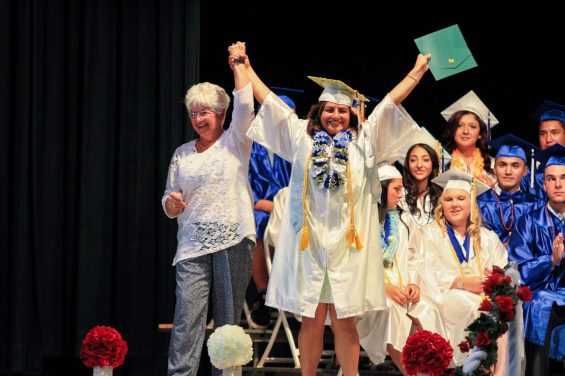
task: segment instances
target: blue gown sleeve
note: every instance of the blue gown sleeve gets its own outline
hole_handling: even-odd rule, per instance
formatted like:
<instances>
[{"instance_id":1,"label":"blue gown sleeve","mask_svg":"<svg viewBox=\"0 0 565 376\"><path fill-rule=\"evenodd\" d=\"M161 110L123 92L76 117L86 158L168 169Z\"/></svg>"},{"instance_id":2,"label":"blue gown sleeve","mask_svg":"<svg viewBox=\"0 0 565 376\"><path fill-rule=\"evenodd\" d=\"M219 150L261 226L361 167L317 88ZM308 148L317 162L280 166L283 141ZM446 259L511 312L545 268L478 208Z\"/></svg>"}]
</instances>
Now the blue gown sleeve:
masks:
<instances>
[{"instance_id":1,"label":"blue gown sleeve","mask_svg":"<svg viewBox=\"0 0 565 376\"><path fill-rule=\"evenodd\" d=\"M256 204L259 200L268 198L267 197L270 185L270 181L269 176L271 175L269 158L267 150L262 146L254 142L252 148L249 169L249 181L253 194L254 204Z\"/></svg>"},{"instance_id":2,"label":"blue gown sleeve","mask_svg":"<svg viewBox=\"0 0 565 376\"><path fill-rule=\"evenodd\" d=\"M551 261L552 243L553 239L550 235L551 229L551 225L545 217L545 208L540 208L532 213L521 218L518 222L510 238L508 249L510 260L516 261L519 266L522 283L528 285L532 290L543 289L547 289L552 283L552 272Z\"/></svg>"}]
</instances>

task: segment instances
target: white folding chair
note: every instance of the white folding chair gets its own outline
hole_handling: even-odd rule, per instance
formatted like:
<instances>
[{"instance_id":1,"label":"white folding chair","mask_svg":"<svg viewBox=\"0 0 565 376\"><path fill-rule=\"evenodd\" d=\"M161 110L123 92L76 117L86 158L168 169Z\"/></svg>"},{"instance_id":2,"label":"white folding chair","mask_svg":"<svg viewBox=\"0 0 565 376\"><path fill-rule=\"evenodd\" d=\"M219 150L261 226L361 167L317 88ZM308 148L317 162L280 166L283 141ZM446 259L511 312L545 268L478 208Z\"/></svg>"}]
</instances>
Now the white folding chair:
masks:
<instances>
[{"instance_id":1,"label":"white folding chair","mask_svg":"<svg viewBox=\"0 0 565 376\"><path fill-rule=\"evenodd\" d=\"M256 367L261 369L267 363L273 363L289 361L293 361L296 368L300 368L299 352L294 340L294 338L287 319L286 312L279 308L276 322L266 347ZM264 235L264 250L268 273L271 274L272 266L271 253L271 249L276 247L276 243L278 239L278 232L284 208L288 194L288 187L280 190L275 196L273 200L274 204ZM291 353L292 358L270 357L270 353L277 338L281 325L282 325L286 336Z\"/></svg>"}]
</instances>

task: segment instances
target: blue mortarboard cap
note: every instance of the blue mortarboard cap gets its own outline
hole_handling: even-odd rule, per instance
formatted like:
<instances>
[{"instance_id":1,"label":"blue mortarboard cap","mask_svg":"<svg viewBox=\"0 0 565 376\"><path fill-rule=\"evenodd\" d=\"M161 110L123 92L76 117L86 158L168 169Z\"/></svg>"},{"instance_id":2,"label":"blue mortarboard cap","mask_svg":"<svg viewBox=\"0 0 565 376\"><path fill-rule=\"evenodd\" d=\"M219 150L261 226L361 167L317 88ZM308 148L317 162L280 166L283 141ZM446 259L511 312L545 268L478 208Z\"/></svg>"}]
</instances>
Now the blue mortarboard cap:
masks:
<instances>
[{"instance_id":1,"label":"blue mortarboard cap","mask_svg":"<svg viewBox=\"0 0 565 376\"><path fill-rule=\"evenodd\" d=\"M550 166L556 165L561 166L565 166L565 155L561 156L551 156L546 163L544 169Z\"/></svg>"},{"instance_id":2,"label":"blue mortarboard cap","mask_svg":"<svg viewBox=\"0 0 565 376\"><path fill-rule=\"evenodd\" d=\"M296 104L290 97L282 93L288 93L291 95L300 95L304 94L304 90L300 89L291 88L275 86L271 86L270 88L284 103L288 105L291 109L296 110ZM259 112L261 106L259 103L256 107L255 112Z\"/></svg>"},{"instance_id":3,"label":"blue mortarboard cap","mask_svg":"<svg viewBox=\"0 0 565 376\"><path fill-rule=\"evenodd\" d=\"M557 120L565 123L565 106L555 102L545 100L538 108L535 112L533 116L536 120L536 121L541 122L549 120Z\"/></svg>"},{"instance_id":4,"label":"blue mortarboard cap","mask_svg":"<svg viewBox=\"0 0 565 376\"><path fill-rule=\"evenodd\" d=\"M540 166L543 170L547 167L555 165L561 165L565 166L565 147L559 144L555 144L550 147L538 153L536 159L540 162Z\"/></svg>"},{"instance_id":5,"label":"blue mortarboard cap","mask_svg":"<svg viewBox=\"0 0 565 376\"><path fill-rule=\"evenodd\" d=\"M533 149L534 155L541 151L540 148L514 135L509 133L503 136L493 140L489 144L490 146L498 150L495 158L502 157L517 157L523 160L527 163L527 155L531 155Z\"/></svg>"},{"instance_id":6,"label":"blue mortarboard cap","mask_svg":"<svg viewBox=\"0 0 565 376\"><path fill-rule=\"evenodd\" d=\"M282 94L284 95L279 95L279 98L288 105L291 109L296 110L296 105L292 99L286 95Z\"/></svg>"},{"instance_id":7,"label":"blue mortarboard cap","mask_svg":"<svg viewBox=\"0 0 565 376\"><path fill-rule=\"evenodd\" d=\"M526 156L524 151L521 147L517 146L513 146L503 145L499 150L495 158L504 157L514 157L519 158L525 162L523 163L527 163L527 161Z\"/></svg>"}]
</instances>

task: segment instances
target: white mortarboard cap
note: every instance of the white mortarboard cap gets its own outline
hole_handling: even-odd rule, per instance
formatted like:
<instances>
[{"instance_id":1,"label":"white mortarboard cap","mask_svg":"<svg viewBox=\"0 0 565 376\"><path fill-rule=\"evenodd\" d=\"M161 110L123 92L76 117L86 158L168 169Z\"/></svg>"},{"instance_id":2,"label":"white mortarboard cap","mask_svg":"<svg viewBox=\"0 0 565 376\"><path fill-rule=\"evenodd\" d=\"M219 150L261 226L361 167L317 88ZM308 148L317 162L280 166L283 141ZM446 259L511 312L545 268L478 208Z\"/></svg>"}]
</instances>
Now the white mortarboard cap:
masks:
<instances>
[{"instance_id":1,"label":"white mortarboard cap","mask_svg":"<svg viewBox=\"0 0 565 376\"><path fill-rule=\"evenodd\" d=\"M440 186L445 190L452 188L456 188L464 190L470 194L472 193L472 185L473 177L470 175L464 172L454 168L452 168L445 172L441 175L433 179L432 182ZM477 179L474 179L476 188L476 192L477 196L478 196L486 192L491 188Z\"/></svg>"},{"instance_id":2,"label":"white mortarboard cap","mask_svg":"<svg viewBox=\"0 0 565 376\"><path fill-rule=\"evenodd\" d=\"M493 127L499 123L499 122L486 106L475 93L471 90L466 94L451 105L442 111L441 114L447 122L455 112L464 110L466 111L470 111L478 115L482 119L484 123L489 124L489 118L490 120L490 127Z\"/></svg>"},{"instance_id":3,"label":"white mortarboard cap","mask_svg":"<svg viewBox=\"0 0 565 376\"><path fill-rule=\"evenodd\" d=\"M398 169L393 166L393 165L388 164L384 164L378 167L378 171L379 181L383 181L393 179L402 179L402 176Z\"/></svg>"},{"instance_id":4,"label":"white mortarboard cap","mask_svg":"<svg viewBox=\"0 0 565 376\"><path fill-rule=\"evenodd\" d=\"M324 101L351 106L354 98L362 101L369 102L367 98L346 84L339 80L330 79L312 76L307 77L324 88L322 93L319 98L319 102Z\"/></svg>"},{"instance_id":5,"label":"white mortarboard cap","mask_svg":"<svg viewBox=\"0 0 565 376\"><path fill-rule=\"evenodd\" d=\"M452 158L449 152L441 146L441 144L425 127L421 127L412 137L411 135L412 144L416 144L420 143L425 144L429 146L436 151L439 162L441 168L443 161L443 165L447 165Z\"/></svg>"}]
</instances>

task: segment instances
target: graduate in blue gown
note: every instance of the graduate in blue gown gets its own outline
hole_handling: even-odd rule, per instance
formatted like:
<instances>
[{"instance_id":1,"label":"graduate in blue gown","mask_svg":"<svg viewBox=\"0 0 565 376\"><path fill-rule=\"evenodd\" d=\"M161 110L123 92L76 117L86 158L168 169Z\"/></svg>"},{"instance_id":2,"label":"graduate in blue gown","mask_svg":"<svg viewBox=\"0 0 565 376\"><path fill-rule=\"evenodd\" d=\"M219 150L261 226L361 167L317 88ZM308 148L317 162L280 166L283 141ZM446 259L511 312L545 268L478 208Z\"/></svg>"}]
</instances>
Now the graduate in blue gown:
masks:
<instances>
[{"instance_id":1,"label":"graduate in blue gown","mask_svg":"<svg viewBox=\"0 0 565 376\"><path fill-rule=\"evenodd\" d=\"M519 218L539 206L543 206L544 202L533 196L527 191L520 189L521 181L525 179L528 171L528 165L525 150L538 148L512 135L509 134L492 141L491 145L498 149L495 159L494 172L497 181L494 189L480 195L477 199L484 225L497 234L502 243L506 246L512 231Z\"/></svg>"},{"instance_id":2,"label":"graduate in blue gown","mask_svg":"<svg viewBox=\"0 0 565 376\"><path fill-rule=\"evenodd\" d=\"M522 217L515 227L509 242L509 259L517 262L522 280L532 291L532 301L524 304L524 331L526 340L527 367L526 374L538 374L543 364L536 364L536 353L544 343L552 303L556 301L558 305L565 305L565 271L563 235L565 228L565 147L557 145L542 153L542 164L544 168L544 188L548 197L547 204ZM553 333L549 357L555 359L565 359L565 326L555 328Z\"/></svg>"},{"instance_id":3,"label":"graduate in blue gown","mask_svg":"<svg viewBox=\"0 0 565 376\"><path fill-rule=\"evenodd\" d=\"M551 101L546 100L538 107L533 116L538 124L538 136L540 148L545 150L557 144L565 145L565 106ZM533 186L523 182L522 189L527 191L539 198L545 200L547 197L543 185L543 170L539 168L528 172L527 181L531 179L530 173L534 173L534 182Z\"/></svg>"}]
</instances>

